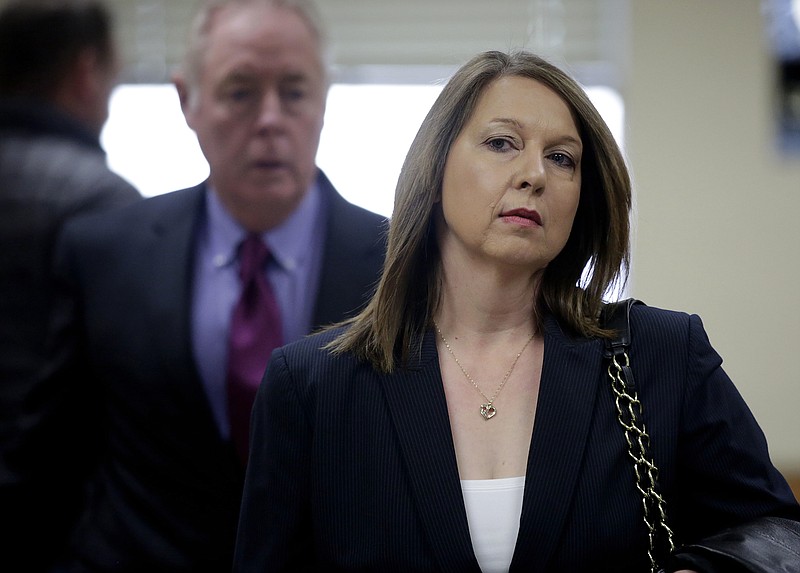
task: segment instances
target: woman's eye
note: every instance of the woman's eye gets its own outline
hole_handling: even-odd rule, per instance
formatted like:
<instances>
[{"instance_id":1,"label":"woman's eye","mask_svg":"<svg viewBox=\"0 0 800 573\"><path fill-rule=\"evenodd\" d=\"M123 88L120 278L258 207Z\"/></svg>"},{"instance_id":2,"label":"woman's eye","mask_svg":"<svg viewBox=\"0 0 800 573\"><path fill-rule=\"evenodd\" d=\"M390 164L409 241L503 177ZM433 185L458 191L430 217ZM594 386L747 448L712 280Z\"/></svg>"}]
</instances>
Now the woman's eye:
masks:
<instances>
[{"instance_id":1,"label":"woman's eye","mask_svg":"<svg viewBox=\"0 0 800 573\"><path fill-rule=\"evenodd\" d=\"M568 155L564 153L554 153L550 155L550 159L558 165L564 167L571 168L575 167L575 163L573 159Z\"/></svg>"},{"instance_id":2,"label":"woman's eye","mask_svg":"<svg viewBox=\"0 0 800 573\"><path fill-rule=\"evenodd\" d=\"M505 151L511 148L511 143L507 139L499 138L494 138L487 141L486 144L491 150L496 151Z\"/></svg>"}]
</instances>

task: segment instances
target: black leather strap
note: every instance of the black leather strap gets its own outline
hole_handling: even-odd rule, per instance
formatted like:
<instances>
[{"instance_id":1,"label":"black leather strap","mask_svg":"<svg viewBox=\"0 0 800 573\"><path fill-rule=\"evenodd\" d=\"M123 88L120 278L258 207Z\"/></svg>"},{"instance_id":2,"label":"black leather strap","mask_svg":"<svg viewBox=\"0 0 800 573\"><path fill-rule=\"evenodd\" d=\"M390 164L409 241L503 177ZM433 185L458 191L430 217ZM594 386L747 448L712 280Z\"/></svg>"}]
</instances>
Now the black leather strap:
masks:
<instances>
[{"instance_id":1,"label":"black leather strap","mask_svg":"<svg viewBox=\"0 0 800 573\"><path fill-rule=\"evenodd\" d=\"M606 358L610 358L614 355L620 355L625 349L629 348L631 343L630 318L630 310L633 305L638 304L644 304L640 301L633 298L629 298L617 302L605 304L602 311L601 318L601 323L604 328L610 329L616 331L616 336L612 339L606 339L606 347L605 354Z\"/></svg>"},{"instance_id":2,"label":"black leather strap","mask_svg":"<svg viewBox=\"0 0 800 573\"><path fill-rule=\"evenodd\" d=\"M604 354L605 358L619 357L629 349L631 344L630 312L632 307L637 304L643 304L640 300L629 298L617 302L604 304L601 315L601 325L605 328L615 331L615 336L605 340L605 347ZM626 363L622 367L625 384L629 391L636 390L636 385L632 370Z\"/></svg>"}]
</instances>

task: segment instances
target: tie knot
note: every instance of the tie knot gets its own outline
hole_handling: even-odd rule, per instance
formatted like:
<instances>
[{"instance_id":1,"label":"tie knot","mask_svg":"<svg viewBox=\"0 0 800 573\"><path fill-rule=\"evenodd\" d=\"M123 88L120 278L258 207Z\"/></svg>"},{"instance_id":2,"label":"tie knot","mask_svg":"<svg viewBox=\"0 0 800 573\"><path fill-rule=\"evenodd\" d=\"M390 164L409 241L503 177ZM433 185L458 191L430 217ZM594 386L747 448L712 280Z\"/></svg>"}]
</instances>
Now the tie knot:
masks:
<instances>
[{"instance_id":1,"label":"tie knot","mask_svg":"<svg viewBox=\"0 0 800 573\"><path fill-rule=\"evenodd\" d=\"M258 235L250 232L242 242L240 247L239 258L240 268L239 273L240 277L243 282L248 282L263 269L270 255L270 251Z\"/></svg>"}]
</instances>

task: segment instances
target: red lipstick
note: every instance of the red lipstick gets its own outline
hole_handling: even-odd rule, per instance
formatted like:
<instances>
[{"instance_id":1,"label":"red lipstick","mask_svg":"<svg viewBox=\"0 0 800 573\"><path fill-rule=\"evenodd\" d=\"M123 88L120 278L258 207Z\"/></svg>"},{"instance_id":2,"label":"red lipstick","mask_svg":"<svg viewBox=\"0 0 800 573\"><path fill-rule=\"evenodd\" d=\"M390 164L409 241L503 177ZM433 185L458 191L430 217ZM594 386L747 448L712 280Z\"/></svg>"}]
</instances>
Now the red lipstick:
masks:
<instances>
[{"instance_id":1,"label":"red lipstick","mask_svg":"<svg viewBox=\"0 0 800 573\"><path fill-rule=\"evenodd\" d=\"M514 209L501 213L501 217L505 219L509 219L520 224L530 225L532 222L538 226L542 226L542 220L540 214L536 211L523 208L517 208L519 209Z\"/></svg>"}]
</instances>

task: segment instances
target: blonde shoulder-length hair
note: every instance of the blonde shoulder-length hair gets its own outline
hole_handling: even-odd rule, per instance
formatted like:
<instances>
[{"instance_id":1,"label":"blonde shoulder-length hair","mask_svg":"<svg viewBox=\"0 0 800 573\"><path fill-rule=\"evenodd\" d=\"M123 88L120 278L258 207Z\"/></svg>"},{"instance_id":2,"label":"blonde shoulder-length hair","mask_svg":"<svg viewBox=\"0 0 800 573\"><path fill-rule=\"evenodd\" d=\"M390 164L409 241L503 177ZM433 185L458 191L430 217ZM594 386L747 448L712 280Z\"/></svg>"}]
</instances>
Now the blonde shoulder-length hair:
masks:
<instances>
[{"instance_id":1,"label":"blonde shoulder-length hair","mask_svg":"<svg viewBox=\"0 0 800 573\"><path fill-rule=\"evenodd\" d=\"M629 256L629 214L631 206L631 184L623 156L607 125L578 83L554 65L528 52L506 53L491 51L478 54L457 71L444 88L424 120L408 152L397 184L393 214L389 225L388 246L383 272L374 296L362 312L348 321L349 327L327 347L336 353L352 352L381 372L390 372L418 350L441 300L441 259L434 228L436 207L441 188L446 160L452 144L470 118L480 97L487 87L501 77L516 76L533 79L553 89L571 108L583 142L581 195L571 234L564 248L545 270L537 295L535 320L541 324L543 312L549 311L568 329L581 336L602 337L611 335L597 322L603 296L615 282L624 281L622 269L627 267Z\"/></svg>"}]
</instances>

